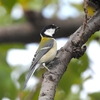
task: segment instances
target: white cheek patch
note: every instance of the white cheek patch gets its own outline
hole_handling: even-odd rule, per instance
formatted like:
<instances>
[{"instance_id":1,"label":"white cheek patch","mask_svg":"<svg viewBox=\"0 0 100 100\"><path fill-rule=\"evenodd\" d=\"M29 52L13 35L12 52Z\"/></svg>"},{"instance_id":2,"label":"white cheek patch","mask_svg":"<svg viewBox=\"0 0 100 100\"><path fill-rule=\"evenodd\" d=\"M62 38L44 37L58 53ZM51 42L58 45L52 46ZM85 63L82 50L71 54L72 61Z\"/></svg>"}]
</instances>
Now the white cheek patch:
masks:
<instances>
[{"instance_id":1,"label":"white cheek patch","mask_svg":"<svg viewBox=\"0 0 100 100\"><path fill-rule=\"evenodd\" d=\"M49 36L53 36L54 32L55 34L55 29L49 28L51 29L47 29L44 33L44 34Z\"/></svg>"}]
</instances>

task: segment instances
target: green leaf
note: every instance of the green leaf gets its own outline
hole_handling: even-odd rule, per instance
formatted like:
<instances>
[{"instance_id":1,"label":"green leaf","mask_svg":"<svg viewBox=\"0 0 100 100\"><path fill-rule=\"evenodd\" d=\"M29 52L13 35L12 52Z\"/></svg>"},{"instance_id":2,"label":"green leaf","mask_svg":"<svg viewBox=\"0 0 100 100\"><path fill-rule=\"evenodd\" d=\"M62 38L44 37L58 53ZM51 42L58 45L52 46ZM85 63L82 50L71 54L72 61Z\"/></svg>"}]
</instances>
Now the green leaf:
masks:
<instances>
[{"instance_id":1,"label":"green leaf","mask_svg":"<svg viewBox=\"0 0 100 100\"><path fill-rule=\"evenodd\" d=\"M12 70L9 66L6 61L6 55L8 50L13 47L19 47L23 47L21 46L16 45L14 46L14 43L13 45L7 44L3 44L1 45L0 46L0 91L1 89L0 94L0 100L2 100L3 97L7 97L11 99L11 100L15 100L18 94L18 91L12 79L11 78L11 74Z\"/></svg>"},{"instance_id":2,"label":"green leaf","mask_svg":"<svg viewBox=\"0 0 100 100\"><path fill-rule=\"evenodd\" d=\"M6 64L4 62L0 62L0 91L1 89L0 94L0 100L2 100L3 97L7 97L11 99L11 100L15 100L15 99L17 95L17 90L11 78L11 71L12 71L10 67Z\"/></svg>"},{"instance_id":3,"label":"green leaf","mask_svg":"<svg viewBox=\"0 0 100 100\"><path fill-rule=\"evenodd\" d=\"M70 92L68 96L67 95L66 100L80 100L80 99L79 96L80 98L80 93L75 93L75 94Z\"/></svg>"},{"instance_id":4,"label":"green leaf","mask_svg":"<svg viewBox=\"0 0 100 100\"><path fill-rule=\"evenodd\" d=\"M66 93L62 90L57 88L56 90L55 99L53 100L65 100L66 96Z\"/></svg>"},{"instance_id":5,"label":"green leaf","mask_svg":"<svg viewBox=\"0 0 100 100\"><path fill-rule=\"evenodd\" d=\"M85 53L81 58L77 59L75 59L71 60L71 64L70 62L69 67L71 67L71 71L76 75L78 75L78 76L88 68L89 64L89 60L87 54Z\"/></svg>"},{"instance_id":6,"label":"green leaf","mask_svg":"<svg viewBox=\"0 0 100 100\"><path fill-rule=\"evenodd\" d=\"M89 37L89 40L87 42L88 46L90 42L94 40L96 40L99 44L100 42L100 31L96 31L98 32L94 32L96 33L92 35L90 39Z\"/></svg>"},{"instance_id":7,"label":"green leaf","mask_svg":"<svg viewBox=\"0 0 100 100\"><path fill-rule=\"evenodd\" d=\"M23 91L23 96L21 100L38 100L39 93L40 91L41 83L41 82L37 84L39 85L37 85L35 90L27 91ZM32 88L34 88L33 86Z\"/></svg>"},{"instance_id":8,"label":"green leaf","mask_svg":"<svg viewBox=\"0 0 100 100\"><path fill-rule=\"evenodd\" d=\"M65 73L61 79L58 85L58 88L62 90L66 93L66 97L67 96L73 83L74 83L74 79L73 74L71 74L70 70L66 70L68 71L66 72Z\"/></svg>"},{"instance_id":9,"label":"green leaf","mask_svg":"<svg viewBox=\"0 0 100 100\"><path fill-rule=\"evenodd\" d=\"M8 11L11 11L12 8L17 1L18 0L1 0L2 4L6 7Z\"/></svg>"},{"instance_id":10,"label":"green leaf","mask_svg":"<svg viewBox=\"0 0 100 100\"><path fill-rule=\"evenodd\" d=\"M69 92L72 85L75 84L80 84L81 86L82 82L81 73L85 71L88 67L89 64L87 55L85 53L84 56L77 60L78 59L73 59L68 66L67 70L61 79L58 85L59 88L63 90L66 94L67 96Z\"/></svg>"},{"instance_id":11,"label":"green leaf","mask_svg":"<svg viewBox=\"0 0 100 100\"><path fill-rule=\"evenodd\" d=\"M0 49L4 50L5 51L9 50L10 49L14 48L19 49L17 48L21 49L20 48L22 49L25 48L25 44L17 43L7 43L3 44L0 44Z\"/></svg>"},{"instance_id":12,"label":"green leaf","mask_svg":"<svg viewBox=\"0 0 100 100\"><path fill-rule=\"evenodd\" d=\"M25 80L25 73L23 73L18 80L21 86L21 89L23 89L23 87Z\"/></svg>"},{"instance_id":13,"label":"green leaf","mask_svg":"<svg viewBox=\"0 0 100 100\"><path fill-rule=\"evenodd\" d=\"M89 94L89 95L91 98L91 100L100 100L100 92L96 92L96 93Z\"/></svg>"}]
</instances>

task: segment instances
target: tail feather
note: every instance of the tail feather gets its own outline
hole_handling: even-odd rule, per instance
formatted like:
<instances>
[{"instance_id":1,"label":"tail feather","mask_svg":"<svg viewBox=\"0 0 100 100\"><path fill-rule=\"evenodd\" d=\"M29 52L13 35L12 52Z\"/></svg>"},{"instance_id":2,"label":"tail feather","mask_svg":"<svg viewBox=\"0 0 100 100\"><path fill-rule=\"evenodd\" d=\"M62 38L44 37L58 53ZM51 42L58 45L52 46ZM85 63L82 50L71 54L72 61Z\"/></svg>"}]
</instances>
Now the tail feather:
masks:
<instances>
[{"instance_id":1,"label":"tail feather","mask_svg":"<svg viewBox=\"0 0 100 100\"><path fill-rule=\"evenodd\" d=\"M30 78L34 73L40 65L41 64L37 64L37 65L30 69L30 70L27 77L25 82L24 85L23 89L25 89L26 86L28 81Z\"/></svg>"}]
</instances>

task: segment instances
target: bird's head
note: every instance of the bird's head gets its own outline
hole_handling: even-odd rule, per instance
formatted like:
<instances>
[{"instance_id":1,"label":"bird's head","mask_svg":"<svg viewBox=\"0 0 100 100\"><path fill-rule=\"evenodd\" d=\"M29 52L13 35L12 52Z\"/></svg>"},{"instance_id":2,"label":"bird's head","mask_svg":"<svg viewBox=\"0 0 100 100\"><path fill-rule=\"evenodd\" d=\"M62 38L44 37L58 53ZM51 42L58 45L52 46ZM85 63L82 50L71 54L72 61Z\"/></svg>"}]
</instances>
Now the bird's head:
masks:
<instances>
[{"instance_id":1,"label":"bird's head","mask_svg":"<svg viewBox=\"0 0 100 100\"><path fill-rule=\"evenodd\" d=\"M43 28L40 34L41 36L46 37L53 37L56 32L60 27L58 27L53 24L52 24L50 25L49 25Z\"/></svg>"}]
</instances>

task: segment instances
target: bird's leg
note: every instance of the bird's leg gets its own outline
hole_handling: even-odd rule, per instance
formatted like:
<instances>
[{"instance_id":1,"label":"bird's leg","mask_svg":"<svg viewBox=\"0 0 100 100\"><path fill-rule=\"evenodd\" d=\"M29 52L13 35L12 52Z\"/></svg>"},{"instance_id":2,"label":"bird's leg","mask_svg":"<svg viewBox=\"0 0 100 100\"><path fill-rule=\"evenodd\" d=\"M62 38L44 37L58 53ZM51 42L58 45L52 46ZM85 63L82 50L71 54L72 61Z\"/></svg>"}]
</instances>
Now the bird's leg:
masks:
<instances>
[{"instance_id":1,"label":"bird's leg","mask_svg":"<svg viewBox=\"0 0 100 100\"><path fill-rule=\"evenodd\" d=\"M45 63L42 63L43 67L45 68L50 72L51 72L49 68L46 67Z\"/></svg>"},{"instance_id":2,"label":"bird's leg","mask_svg":"<svg viewBox=\"0 0 100 100\"><path fill-rule=\"evenodd\" d=\"M42 66L46 68L48 71L49 72L53 74L56 74L50 70L45 64L46 63L42 63Z\"/></svg>"}]
</instances>

